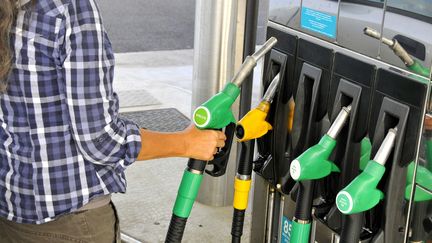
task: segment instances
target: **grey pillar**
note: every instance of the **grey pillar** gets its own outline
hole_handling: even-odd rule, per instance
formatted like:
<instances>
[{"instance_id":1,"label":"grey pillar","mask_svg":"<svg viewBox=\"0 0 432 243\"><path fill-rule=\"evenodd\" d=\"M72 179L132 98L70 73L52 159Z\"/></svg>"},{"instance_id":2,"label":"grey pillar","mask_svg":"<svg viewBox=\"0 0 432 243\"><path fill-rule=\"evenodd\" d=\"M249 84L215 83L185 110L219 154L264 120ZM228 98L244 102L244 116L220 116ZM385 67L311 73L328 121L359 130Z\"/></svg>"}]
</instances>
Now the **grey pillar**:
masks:
<instances>
[{"instance_id":1,"label":"grey pillar","mask_svg":"<svg viewBox=\"0 0 432 243\"><path fill-rule=\"evenodd\" d=\"M227 82L231 79L241 63L243 48L244 6L244 1L220 0L216 1L212 0L197 0L196 5L193 76L192 87L192 110L221 90ZM217 178L205 175L203 181L197 200L202 203L213 206L222 206L231 205L233 198L233 182L236 168L235 167L236 150L234 148L231 152L230 161L225 175ZM234 114L238 114L238 103L233 106Z\"/></svg>"}]
</instances>

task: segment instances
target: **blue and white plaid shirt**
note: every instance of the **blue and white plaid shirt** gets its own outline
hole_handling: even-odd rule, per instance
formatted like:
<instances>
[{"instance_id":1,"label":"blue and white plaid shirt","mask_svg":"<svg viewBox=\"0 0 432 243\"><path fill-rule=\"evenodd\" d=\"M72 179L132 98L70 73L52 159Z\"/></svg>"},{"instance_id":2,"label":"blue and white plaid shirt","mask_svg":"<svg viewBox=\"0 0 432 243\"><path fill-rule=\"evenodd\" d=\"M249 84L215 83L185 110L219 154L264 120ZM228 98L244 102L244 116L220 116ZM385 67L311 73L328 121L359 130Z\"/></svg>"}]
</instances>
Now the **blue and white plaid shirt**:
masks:
<instances>
[{"instance_id":1,"label":"blue and white plaid shirt","mask_svg":"<svg viewBox=\"0 0 432 243\"><path fill-rule=\"evenodd\" d=\"M37 0L35 5L28 0L21 0L21 5L16 22L11 30L11 43L14 54L14 65L9 78L8 92L0 95L0 216L16 222L38 224L50 221L63 214L71 212L81 207L94 197L115 192L125 192L126 183L124 175L125 168L135 161L141 147L139 128L136 124L119 118L118 113L119 103L118 98L112 87L114 60L112 48L104 29L98 9L94 0Z\"/></svg>"}]
</instances>

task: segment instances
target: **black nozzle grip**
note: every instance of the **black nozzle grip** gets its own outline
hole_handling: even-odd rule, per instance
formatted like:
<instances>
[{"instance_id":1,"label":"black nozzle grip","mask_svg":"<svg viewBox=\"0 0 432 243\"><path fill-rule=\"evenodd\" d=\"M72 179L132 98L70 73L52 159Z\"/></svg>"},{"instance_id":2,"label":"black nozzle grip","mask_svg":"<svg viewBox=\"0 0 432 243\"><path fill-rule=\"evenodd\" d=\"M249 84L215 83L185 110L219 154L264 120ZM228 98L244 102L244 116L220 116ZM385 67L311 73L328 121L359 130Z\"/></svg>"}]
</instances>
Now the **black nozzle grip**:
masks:
<instances>
[{"instance_id":1,"label":"black nozzle grip","mask_svg":"<svg viewBox=\"0 0 432 243\"><path fill-rule=\"evenodd\" d=\"M187 220L187 218L185 218L179 217L173 214L171 218L171 219L168 231L166 236L165 243L180 243L182 240L183 235Z\"/></svg>"},{"instance_id":2,"label":"black nozzle grip","mask_svg":"<svg viewBox=\"0 0 432 243\"><path fill-rule=\"evenodd\" d=\"M236 127L235 123L230 123L225 129L225 133L226 137L225 146L217 153L212 161L209 161L209 164L213 165L213 169L211 170L205 170L205 172L214 177L218 177L224 175L226 171L228 161L231 149L235 131L235 127Z\"/></svg>"}]
</instances>

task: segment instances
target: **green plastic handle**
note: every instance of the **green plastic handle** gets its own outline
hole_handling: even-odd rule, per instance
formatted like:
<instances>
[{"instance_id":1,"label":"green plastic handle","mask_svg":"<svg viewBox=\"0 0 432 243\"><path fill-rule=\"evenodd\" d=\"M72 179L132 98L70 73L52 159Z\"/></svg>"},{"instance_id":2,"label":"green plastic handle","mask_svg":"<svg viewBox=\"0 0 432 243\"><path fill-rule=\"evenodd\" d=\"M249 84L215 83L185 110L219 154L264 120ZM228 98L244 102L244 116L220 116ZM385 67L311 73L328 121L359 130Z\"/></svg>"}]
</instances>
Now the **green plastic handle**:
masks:
<instances>
[{"instance_id":1,"label":"green plastic handle","mask_svg":"<svg viewBox=\"0 0 432 243\"><path fill-rule=\"evenodd\" d=\"M432 171L432 139L427 139L425 143L426 145L426 151L425 149L426 155L426 161L427 163L426 168L430 171Z\"/></svg>"},{"instance_id":2,"label":"green plastic handle","mask_svg":"<svg viewBox=\"0 0 432 243\"><path fill-rule=\"evenodd\" d=\"M231 83L228 83L223 90L211 98L200 106L195 109L193 116L193 120L196 126L201 129L221 129L225 127L230 123L235 123L235 119L233 114L231 110L232 105L240 94L240 89L235 85Z\"/></svg>"},{"instance_id":3,"label":"green plastic handle","mask_svg":"<svg viewBox=\"0 0 432 243\"><path fill-rule=\"evenodd\" d=\"M336 145L336 140L327 135L324 135L319 142L319 143L311 147L291 162L290 169L290 174L293 179L297 181L311 180L318 179L328 176L332 172L340 172L339 168L332 162L328 160L328 159Z\"/></svg>"},{"instance_id":4,"label":"green plastic handle","mask_svg":"<svg viewBox=\"0 0 432 243\"><path fill-rule=\"evenodd\" d=\"M361 150L360 159L360 163L359 167L361 171L363 171L367 165L369 161L371 156L371 152L372 146L370 139L368 137L364 137L361 141Z\"/></svg>"},{"instance_id":5,"label":"green plastic handle","mask_svg":"<svg viewBox=\"0 0 432 243\"><path fill-rule=\"evenodd\" d=\"M384 174L385 170L385 166L382 165L373 160L370 160L363 172L354 179L348 186L343 189L337 194L336 201L337 208L344 214L353 214L363 212L368 210L374 207L384 198L384 194L380 190L376 188L381 179Z\"/></svg>"},{"instance_id":6,"label":"green plastic handle","mask_svg":"<svg viewBox=\"0 0 432 243\"><path fill-rule=\"evenodd\" d=\"M311 225L310 223L306 224L302 224L297 222L294 220L293 222L292 220L292 225L290 239L290 243L308 243L310 234Z\"/></svg>"},{"instance_id":7,"label":"green plastic handle","mask_svg":"<svg viewBox=\"0 0 432 243\"><path fill-rule=\"evenodd\" d=\"M425 188L432 191L432 172L430 171L426 168L420 165L418 165L417 170L416 180L416 184L420 185ZM407 172L407 185L405 191L405 199L409 200L410 199L414 170L414 166L415 166L414 162L411 162L408 167ZM420 187L416 186L414 200L416 202L427 201L432 200L432 194Z\"/></svg>"},{"instance_id":8,"label":"green plastic handle","mask_svg":"<svg viewBox=\"0 0 432 243\"><path fill-rule=\"evenodd\" d=\"M188 218L192 209L195 200L199 191L200 185L202 181L203 175L201 174L195 174L185 170L182 179L177 195L177 196L173 210L173 212L176 216L184 218Z\"/></svg>"},{"instance_id":9,"label":"green plastic handle","mask_svg":"<svg viewBox=\"0 0 432 243\"><path fill-rule=\"evenodd\" d=\"M430 75L430 69L425 67L416 60L415 59L413 65L407 66L409 70L410 70L416 73L425 77L429 77Z\"/></svg>"}]
</instances>

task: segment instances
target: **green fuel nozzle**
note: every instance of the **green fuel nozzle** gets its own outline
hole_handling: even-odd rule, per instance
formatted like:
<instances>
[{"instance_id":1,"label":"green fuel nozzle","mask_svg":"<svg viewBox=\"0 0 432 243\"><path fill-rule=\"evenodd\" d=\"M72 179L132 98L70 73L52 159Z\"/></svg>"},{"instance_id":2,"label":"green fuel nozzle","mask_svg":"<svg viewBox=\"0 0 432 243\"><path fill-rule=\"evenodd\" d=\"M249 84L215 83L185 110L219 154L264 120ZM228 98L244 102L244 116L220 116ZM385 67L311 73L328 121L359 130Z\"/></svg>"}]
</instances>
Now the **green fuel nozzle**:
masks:
<instances>
[{"instance_id":1,"label":"green fuel nozzle","mask_svg":"<svg viewBox=\"0 0 432 243\"><path fill-rule=\"evenodd\" d=\"M299 181L319 179L328 176L332 172L340 172L339 168L332 162L328 160L329 157L336 146L336 138L348 119L351 109L350 105L342 108L329 130L321 139L318 144L311 147L291 162L290 169L290 175L294 180Z\"/></svg>"},{"instance_id":2,"label":"green fuel nozzle","mask_svg":"<svg viewBox=\"0 0 432 243\"><path fill-rule=\"evenodd\" d=\"M389 130L373 160L370 160L363 172L359 175L347 186L338 193L336 199L336 205L340 212L344 214L353 214L366 211L376 206L384 197L383 192L376 188L383 176L385 171L385 164L393 149L397 133L397 128L389 129Z\"/></svg>"},{"instance_id":3,"label":"green fuel nozzle","mask_svg":"<svg viewBox=\"0 0 432 243\"><path fill-rule=\"evenodd\" d=\"M195 109L193 116L193 120L196 126L201 129L222 129L230 123L235 123L235 118L230 108L240 94L240 87L242 83L257 64L258 60L264 56L277 42L277 38L271 37L259 50L252 55L246 57L240 69L229 83L227 83L223 90L211 98L200 106Z\"/></svg>"},{"instance_id":4,"label":"green fuel nozzle","mask_svg":"<svg viewBox=\"0 0 432 243\"><path fill-rule=\"evenodd\" d=\"M425 140L425 150L426 154L425 158L426 162L426 165L422 165L418 164L416 173L414 201L416 202L427 201L432 200L432 137L432 129L431 124L432 118L431 114L426 114L425 121L425 130L424 134ZM409 201L412 190L415 167L415 162L411 162L407 169L407 173L405 194L405 198Z\"/></svg>"},{"instance_id":5,"label":"green fuel nozzle","mask_svg":"<svg viewBox=\"0 0 432 243\"><path fill-rule=\"evenodd\" d=\"M417 166L416 182L414 200L416 202L427 201L432 200L432 172L425 167L420 165ZM411 162L408 167L407 174L407 180L406 178L407 183L405 191L405 199L409 200L412 190L412 182L413 180L415 163Z\"/></svg>"},{"instance_id":6,"label":"green fuel nozzle","mask_svg":"<svg viewBox=\"0 0 432 243\"><path fill-rule=\"evenodd\" d=\"M425 67L420 63L411 57L411 56L397 40L395 39L390 40L390 39L383 37L381 37L381 35L378 31L373 29L367 26L364 30L364 34L365 34L376 39L381 40L381 42L389 47L404 63L408 69L420 75L427 77L429 77L430 73L430 69L426 67Z\"/></svg>"}]
</instances>

